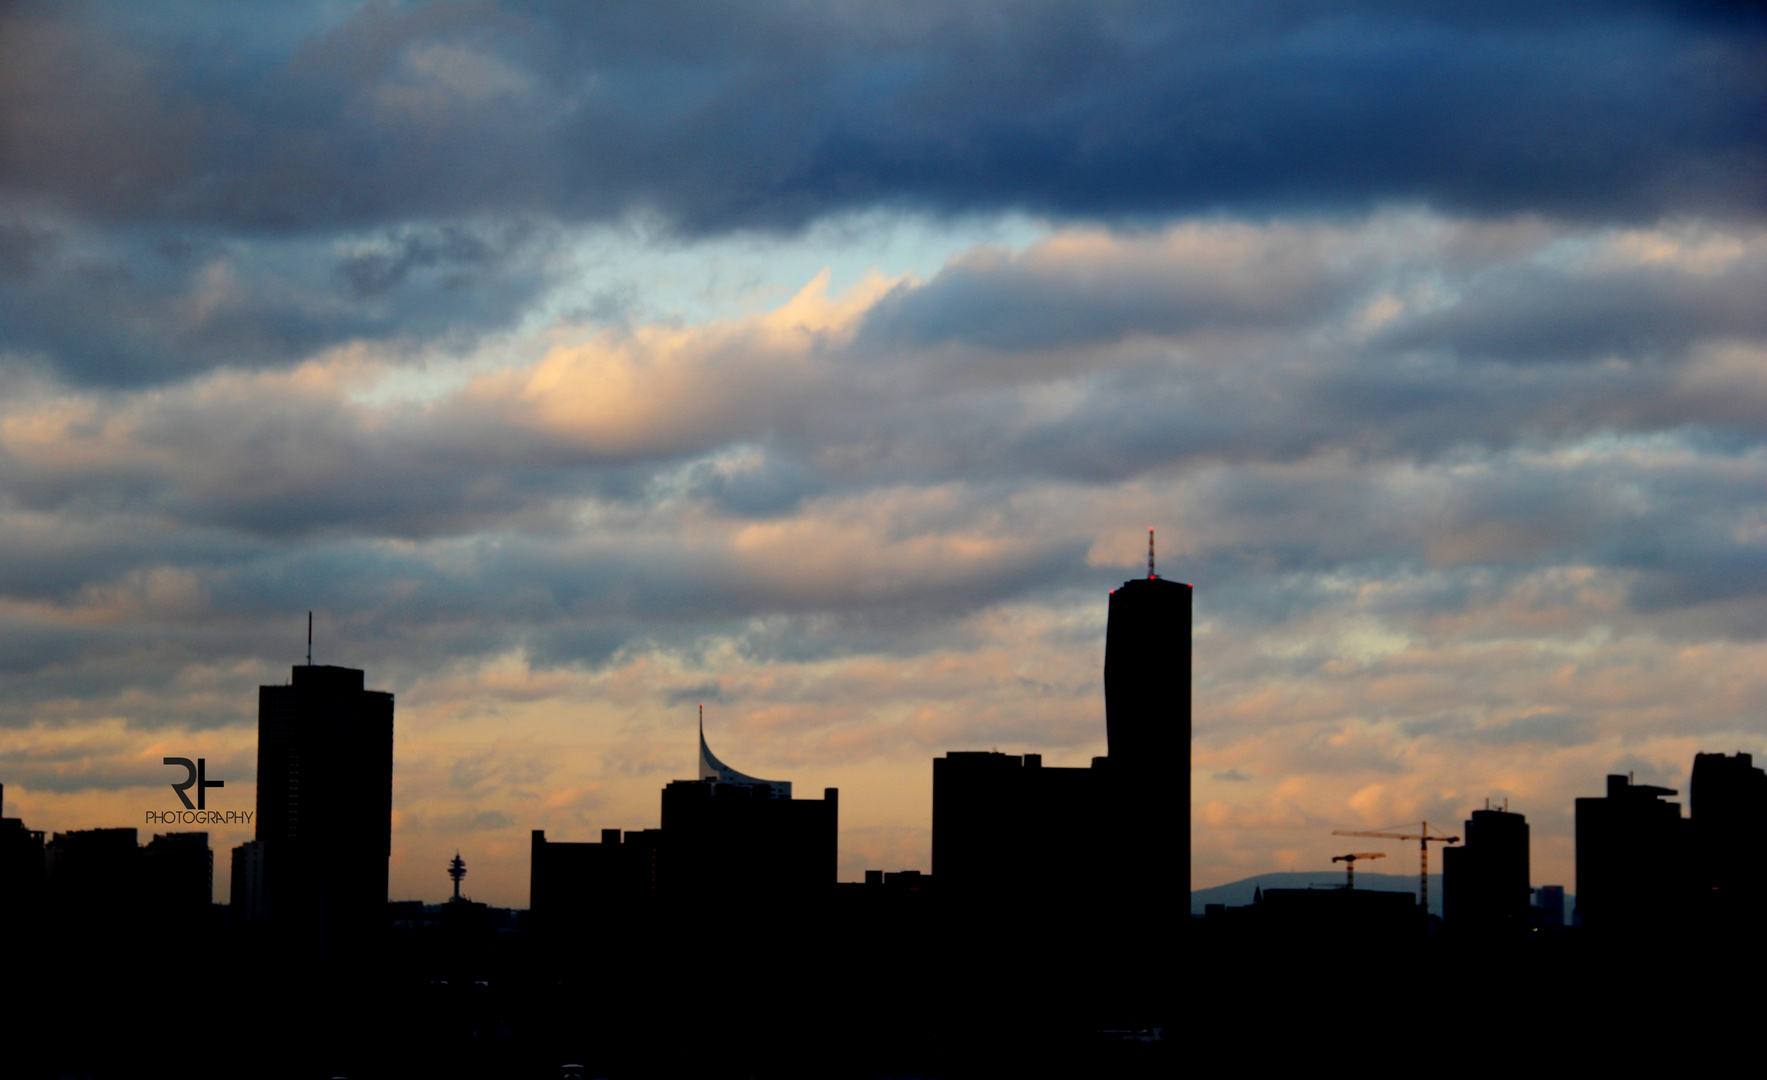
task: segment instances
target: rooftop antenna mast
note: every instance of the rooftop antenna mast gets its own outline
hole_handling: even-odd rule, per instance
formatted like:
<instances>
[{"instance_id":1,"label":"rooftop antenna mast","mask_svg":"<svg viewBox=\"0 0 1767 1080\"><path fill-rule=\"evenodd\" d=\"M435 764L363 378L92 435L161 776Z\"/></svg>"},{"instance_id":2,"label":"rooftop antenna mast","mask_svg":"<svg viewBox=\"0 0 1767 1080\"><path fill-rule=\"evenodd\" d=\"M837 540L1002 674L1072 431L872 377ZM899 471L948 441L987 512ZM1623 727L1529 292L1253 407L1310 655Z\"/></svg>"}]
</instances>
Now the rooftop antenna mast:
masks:
<instances>
[{"instance_id":1,"label":"rooftop antenna mast","mask_svg":"<svg viewBox=\"0 0 1767 1080\"><path fill-rule=\"evenodd\" d=\"M1150 526L1149 533L1148 558L1148 579L1156 579L1155 566L1154 528Z\"/></svg>"},{"instance_id":2,"label":"rooftop antenna mast","mask_svg":"<svg viewBox=\"0 0 1767 1080\"><path fill-rule=\"evenodd\" d=\"M307 666L312 666L312 648L313 626L313 614L311 609L308 614L307 643Z\"/></svg>"}]
</instances>

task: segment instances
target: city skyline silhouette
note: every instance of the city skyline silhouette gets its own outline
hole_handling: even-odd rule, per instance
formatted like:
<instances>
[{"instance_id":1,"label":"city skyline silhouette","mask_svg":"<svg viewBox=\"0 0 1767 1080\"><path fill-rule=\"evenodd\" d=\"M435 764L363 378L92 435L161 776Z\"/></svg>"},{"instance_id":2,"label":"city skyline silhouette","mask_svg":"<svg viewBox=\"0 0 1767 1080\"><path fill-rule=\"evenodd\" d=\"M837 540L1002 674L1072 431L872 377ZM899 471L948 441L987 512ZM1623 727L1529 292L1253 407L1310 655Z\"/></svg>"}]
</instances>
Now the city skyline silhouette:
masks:
<instances>
[{"instance_id":1,"label":"city skyline silhouette","mask_svg":"<svg viewBox=\"0 0 1767 1080\"><path fill-rule=\"evenodd\" d=\"M1595 0L1569 5L946 0L937 4L381 2L0 5L0 816L21 870L21 962L41 974L12 1026L118 1074L181 1019L148 1007L148 985L255 1009L290 1072L396 1073L384 1036L373 1060L327 1056L391 1031L438 1075L472 1072L512 1045L628 1076L666 1046L755 1073L838 1042L867 1077L935 1075L994 1051L1028 1074L1102 1055L1129 1069L1147 1029L1183 1013L1198 1067L1227 1068L1266 1015L1285 1055L1348 1045L1350 1016L1301 991L1297 944L1337 920L1392 946L1307 961L1317 984L1423 1007L1399 1051L1450 1052L1441 1023L1484 1024L1464 986L1558 986L1587 1028L1624 1031L1647 1002L1723 1020L1735 1006L1663 966L1657 911L1703 962L1754 903L1755 765L1767 751L1767 145L1767 19L1760 4ZM280 1068L243 1028L179 1060ZM612 883L607 913L532 897ZM681 1015L641 1007L718 979L725 988ZM1641 842L1675 869L1647 873L1632 853ZM102 1039L80 1017L118 1015Z\"/></svg>"},{"instance_id":2,"label":"city skyline silhouette","mask_svg":"<svg viewBox=\"0 0 1767 1080\"><path fill-rule=\"evenodd\" d=\"M229 853L235 903L213 904L214 858L207 832L165 832L139 848L134 827L49 832L12 817L0 821L0 920L14 930L21 977L45 986L101 971L105 992L147 992L141 965L169 935L205 964L249 961L249 996L270 1027L241 1030L239 1047L301 1044L282 1064L292 1076L337 1069L396 1076L406 1063L444 1061L411 1040L417 1030L471 1036L449 1066L538 1076L559 1056L595 1059L603 1071L647 1076L658 1068L659 1013L608 983L571 974L609 968L660 990L684 974L752 992L727 1001L680 1065L728 1038L756 1039L783 1069L814 1074L838 1054L867 1075L901 1061L967 1076L1043 1047L1044 1063L1156 1076L1198 1005L1174 974L1209 963L1234 983L1280 957L1348 942L1436 964L1474 953L1540 976L1589 978L1588 964L1636 963L1641 948L1703 946L1747 928L1767 905L1767 880L1736 857L1767 842L1767 774L1746 753L1698 755L1685 818L1673 790L1610 774L1604 796L1578 799L1576 891L1531 887L1528 819L1506 803L1472 810L1461 833L1337 830L1354 838L1420 842L1420 869L1428 873L1428 841L1442 841L1439 909L1364 873L1363 885L1257 883L1249 902L1178 906L1186 771L1171 768L1189 728L1193 588L1156 575L1150 533L1148 574L1112 590L1103 676L1110 683L1109 750L1084 769L1046 766L1039 755L953 750L932 760L934 871L867 869L861 883L837 881L839 791L803 799L789 781L756 779L713 753L699 712L697 775L662 787L660 829L602 828L598 843L531 835L528 907L511 911L461 895L467 864L457 851L445 867L454 894L441 905L392 898L387 890L396 701L350 667L295 665L288 683L260 688L257 836ZM766 948L738 961L685 929L710 918ZM927 1009L989 1018L973 1035L898 1026ZM854 1023L854 1006L878 1028L858 1051L819 1025ZM880 970L829 963L847 949L887 947L892 963ZM987 1001L945 995L986 970ZM338 1008L353 995L398 1001L389 1008ZM814 970L821 989L792 988L792 975ZM1060 986L1037 984L1057 955ZM29 925L49 931L34 941L16 934ZM780 1000L796 1019L777 1028Z\"/></svg>"}]
</instances>

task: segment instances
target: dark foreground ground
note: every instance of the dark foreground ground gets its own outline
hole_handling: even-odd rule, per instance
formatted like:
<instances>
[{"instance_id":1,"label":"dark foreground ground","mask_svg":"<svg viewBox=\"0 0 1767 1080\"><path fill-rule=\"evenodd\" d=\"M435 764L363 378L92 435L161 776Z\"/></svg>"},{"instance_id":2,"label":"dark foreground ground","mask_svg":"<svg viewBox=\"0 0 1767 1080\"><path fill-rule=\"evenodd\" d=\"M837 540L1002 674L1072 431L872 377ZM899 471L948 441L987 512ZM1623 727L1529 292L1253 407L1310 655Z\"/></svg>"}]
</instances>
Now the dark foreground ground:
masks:
<instances>
[{"instance_id":1,"label":"dark foreground ground","mask_svg":"<svg viewBox=\"0 0 1767 1080\"><path fill-rule=\"evenodd\" d=\"M564 1077L575 1063L580 1077L756 1076L763 1077L1171 1076L1177 1046L1154 1036L1172 1016L1171 979L1146 961L1146 948L1083 949L997 933L940 933L861 926L807 929L788 920L698 918L679 912L672 918L604 928L593 934L395 935L343 963L227 929L159 935L144 927L125 935L9 939L0 1076L134 1077L152 1075L251 1077Z\"/></svg>"},{"instance_id":2,"label":"dark foreground ground","mask_svg":"<svg viewBox=\"0 0 1767 1080\"><path fill-rule=\"evenodd\" d=\"M687 916L564 939L529 932L472 938L412 935L382 943L371 958L320 967L252 936L214 930L159 937L145 931L69 946L65 937L8 934L0 1075L101 1078L164 1075L247 1077L774 1077L1247 1076L1353 1070L1420 1074L1559 1069L1730 1073L1750 1050L1763 1005L1758 936L1713 932L1670 940L1599 940L1565 932L1494 941L1361 941L1350 935L1272 942L1222 939L1185 920L1165 940L1110 931L1052 942L1027 926L1001 931L850 926L808 934L783 922L732 924Z\"/></svg>"}]
</instances>

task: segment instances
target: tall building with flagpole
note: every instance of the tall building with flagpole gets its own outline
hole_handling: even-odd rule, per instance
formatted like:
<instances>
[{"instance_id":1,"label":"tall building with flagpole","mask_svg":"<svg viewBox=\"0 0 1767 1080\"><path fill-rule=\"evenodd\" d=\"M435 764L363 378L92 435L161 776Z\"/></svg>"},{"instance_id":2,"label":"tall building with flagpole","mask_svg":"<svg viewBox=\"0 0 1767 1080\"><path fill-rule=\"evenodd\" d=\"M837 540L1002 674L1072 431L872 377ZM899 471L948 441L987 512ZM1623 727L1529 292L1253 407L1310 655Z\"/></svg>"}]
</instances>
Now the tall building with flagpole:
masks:
<instances>
[{"instance_id":1,"label":"tall building with flagpole","mask_svg":"<svg viewBox=\"0 0 1767 1080\"><path fill-rule=\"evenodd\" d=\"M1110 785L1123 844L1123 865L1139 876L1133 888L1158 891L1181 886L1188 895L1192 652L1192 585L1160 578L1155 569L1154 530L1149 529L1147 577L1128 580L1110 593L1104 668L1104 688Z\"/></svg>"}]
</instances>

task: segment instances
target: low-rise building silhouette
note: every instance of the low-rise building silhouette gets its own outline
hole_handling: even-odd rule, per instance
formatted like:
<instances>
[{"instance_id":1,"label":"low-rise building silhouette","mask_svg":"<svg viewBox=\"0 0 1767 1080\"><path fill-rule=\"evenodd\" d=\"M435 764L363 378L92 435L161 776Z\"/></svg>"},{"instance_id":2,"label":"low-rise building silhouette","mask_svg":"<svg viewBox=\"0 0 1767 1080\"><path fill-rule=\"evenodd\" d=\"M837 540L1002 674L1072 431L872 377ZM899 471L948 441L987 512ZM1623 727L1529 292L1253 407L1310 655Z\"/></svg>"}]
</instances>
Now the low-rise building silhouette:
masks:
<instances>
[{"instance_id":1,"label":"low-rise building silhouette","mask_svg":"<svg viewBox=\"0 0 1767 1080\"><path fill-rule=\"evenodd\" d=\"M44 871L44 831L28 829L22 818L6 818L0 815L0 925L10 926L33 915L40 904ZM4 807L4 785L0 783L0 808Z\"/></svg>"},{"instance_id":2,"label":"low-rise building silhouette","mask_svg":"<svg viewBox=\"0 0 1767 1080\"><path fill-rule=\"evenodd\" d=\"M1010 910L1024 912L1061 904L1073 894L1094 890L1108 858L1110 822L1103 806L1109 802L1103 768L1045 767L1039 754L1010 755L994 751L954 751L933 760L932 869L945 895L962 907L992 907L1011 902Z\"/></svg>"},{"instance_id":3,"label":"low-rise building silhouette","mask_svg":"<svg viewBox=\"0 0 1767 1080\"><path fill-rule=\"evenodd\" d=\"M1550 931L1563 930L1566 926L1566 895L1562 885L1544 885L1535 890L1535 901L1531 910L1535 929Z\"/></svg>"},{"instance_id":4,"label":"low-rise building silhouette","mask_svg":"<svg viewBox=\"0 0 1767 1080\"><path fill-rule=\"evenodd\" d=\"M600 842L549 842L543 829L531 831L530 897L529 916L532 927L543 932L569 933L575 930L598 933L607 926L651 909L657 901L662 831L654 829L623 833L617 829L602 829Z\"/></svg>"},{"instance_id":5,"label":"low-rise building silhouette","mask_svg":"<svg viewBox=\"0 0 1767 1080\"><path fill-rule=\"evenodd\" d=\"M120 933L131 924L141 906L139 845L135 828L102 828L54 833L44 849L46 911L67 935Z\"/></svg>"},{"instance_id":6,"label":"low-rise building silhouette","mask_svg":"<svg viewBox=\"0 0 1767 1080\"><path fill-rule=\"evenodd\" d=\"M155 919L167 924L176 923L194 925L209 918L213 897L213 857L207 832L182 832L156 835L141 852L140 872L143 894Z\"/></svg>"},{"instance_id":7,"label":"low-rise building silhouette","mask_svg":"<svg viewBox=\"0 0 1767 1080\"><path fill-rule=\"evenodd\" d=\"M1606 796L1575 799L1576 885L1576 923L1594 933L1631 934L1662 930L1682 922L1687 889L1684 865L1689 845L1679 803L1665 801L1678 793L1670 788L1633 783L1627 775L1608 775Z\"/></svg>"}]
</instances>

